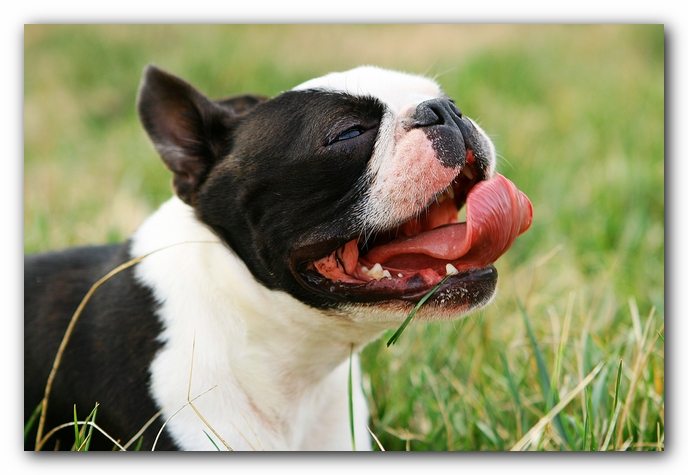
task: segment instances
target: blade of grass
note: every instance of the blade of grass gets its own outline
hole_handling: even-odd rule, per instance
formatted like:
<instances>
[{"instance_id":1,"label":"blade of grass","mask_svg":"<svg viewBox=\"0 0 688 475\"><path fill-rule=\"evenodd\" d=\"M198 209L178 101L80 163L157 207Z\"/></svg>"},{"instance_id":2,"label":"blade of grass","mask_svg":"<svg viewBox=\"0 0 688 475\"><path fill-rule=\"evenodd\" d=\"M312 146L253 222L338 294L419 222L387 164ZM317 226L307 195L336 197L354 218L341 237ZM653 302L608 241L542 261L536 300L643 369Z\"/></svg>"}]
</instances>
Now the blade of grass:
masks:
<instances>
[{"instance_id":1,"label":"blade of grass","mask_svg":"<svg viewBox=\"0 0 688 475\"><path fill-rule=\"evenodd\" d=\"M532 427L511 449L511 451L521 451L527 448L528 446L545 427L548 423L553 422L554 418L595 378L605 363L601 361L586 377L565 395L559 403L555 406Z\"/></svg>"},{"instance_id":2,"label":"blade of grass","mask_svg":"<svg viewBox=\"0 0 688 475\"><path fill-rule=\"evenodd\" d=\"M218 446L209 434L204 430L203 431L203 432L208 438L213 445L215 447L216 451L220 451L220 449Z\"/></svg>"},{"instance_id":3,"label":"blade of grass","mask_svg":"<svg viewBox=\"0 0 688 475\"><path fill-rule=\"evenodd\" d=\"M632 405L633 399L636 395L636 391L638 384L642 377L642 373L657 340L658 336L656 336L650 341L648 340L650 333L650 328L652 324L655 311L655 307L652 307L646 323L645 328L641 335L641 340L638 344L635 359L633 366L628 392L619 417L616 439L621 441L624 424L628 421L629 411Z\"/></svg>"},{"instance_id":4,"label":"blade of grass","mask_svg":"<svg viewBox=\"0 0 688 475\"><path fill-rule=\"evenodd\" d=\"M24 428L24 441L27 437L32 428L41 412L43 403L41 401L36 407L32 413Z\"/></svg>"},{"instance_id":5,"label":"blade of grass","mask_svg":"<svg viewBox=\"0 0 688 475\"><path fill-rule=\"evenodd\" d=\"M90 447L90 443L92 439L92 437L94 426L90 424L88 428L88 433L84 442L83 451L88 451ZM87 419L90 423L91 422L95 423L97 412L99 405L100 404L96 403L95 407Z\"/></svg>"},{"instance_id":6,"label":"blade of grass","mask_svg":"<svg viewBox=\"0 0 688 475\"><path fill-rule=\"evenodd\" d=\"M591 422L590 419L590 413L588 412L585 416L582 434L583 436L583 444L582 451L589 451L589 444L588 446ZM590 397L588 392L586 388L583 398L585 402L585 406L589 408L589 403Z\"/></svg>"},{"instance_id":7,"label":"blade of grass","mask_svg":"<svg viewBox=\"0 0 688 475\"><path fill-rule=\"evenodd\" d=\"M573 311L573 306L575 299L575 292L571 292L569 296L569 300L564 320L564 324L561 331L558 348L555 360L554 370L552 380L553 384L551 386L553 389L559 382L562 364L563 363L570 330L572 313Z\"/></svg>"},{"instance_id":8,"label":"blade of grass","mask_svg":"<svg viewBox=\"0 0 688 475\"><path fill-rule=\"evenodd\" d=\"M444 279L431 290L426 294L423 297L416 305L406 318L402 324L387 342L387 347L391 346L391 345L396 343L401 334L420 308L441 286L452 274L447 274Z\"/></svg>"},{"instance_id":9,"label":"blade of grass","mask_svg":"<svg viewBox=\"0 0 688 475\"><path fill-rule=\"evenodd\" d=\"M348 381L348 398L349 420L352 448L353 451L356 451L355 435L354 430L353 404L352 385L352 368L353 348L353 344L352 342L350 350L349 364Z\"/></svg>"},{"instance_id":10,"label":"blade of grass","mask_svg":"<svg viewBox=\"0 0 688 475\"><path fill-rule=\"evenodd\" d=\"M593 420L596 420L599 415L600 410L603 406L603 400L605 396L607 389L608 380L609 376L610 366L605 366L602 371L599 377L592 387L592 400Z\"/></svg>"},{"instance_id":11,"label":"blade of grass","mask_svg":"<svg viewBox=\"0 0 688 475\"><path fill-rule=\"evenodd\" d=\"M608 447L613 433L615 428L620 409L619 400L619 391L623 365L623 360L620 361L617 373L614 401L612 412L612 416L610 424L608 428L607 433L600 451L606 451Z\"/></svg>"},{"instance_id":12,"label":"blade of grass","mask_svg":"<svg viewBox=\"0 0 688 475\"><path fill-rule=\"evenodd\" d=\"M586 407L586 417L585 424L584 437L583 442L584 440L583 450L590 451L596 450L596 445L594 436L593 425L594 420L592 406L592 391L586 386L584 395Z\"/></svg>"},{"instance_id":13,"label":"blade of grass","mask_svg":"<svg viewBox=\"0 0 688 475\"><path fill-rule=\"evenodd\" d=\"M540 383L545 401L549 402L556 403L558 399L556 395L550 392L550 381L543 355L541 353L527 314L520 299L517 298L518 306L523 317L530 342L533 347L538 369ZM560 436L568 447L570 447L569 439L558 413L554 418L553 422ZM550 410L549 403L545 409ZM550 400L550 394L552 394L552 398Z\"/></svg>"},{"instance_id":14,"label":"blade of grass","mask_svg":"<svg viewBox=\"0 0 688 475\"><path fill-rule=\"evenodd\" d=\"M99 404L96 403L95 407L87 417L82 422L77 420L76 404L74 407L75 442L72 448L76 451L87 451L90 444L90 438L92 435L93 425L89 425L95 422L95 416ZM83 426L78 430L79 425Z\"/></svg>"},{"instance_id":15,"label":"blade of grass","mask_svg":"<svg viewBox=\"0 0 688 475\"><path fill-rule=\"evenodd\" d=\"M447 450L452 451L454 450L454 440L451 422L450 421L448 412L444 401L441 396L436 378L428 366L424 366L423 370L434 394L443 420L445 425L447 437Z\"/></svg>"},{"instance_id":16,"label":"blade of grass","mask_svg":"<svg viewBox=\"0 0 688 475\"><path fill-rule=\"evenodd\" d=\"M501 445L497 439L497 435L489 425L483 421L477 420L479 421L475 421L475 424L478 429L485 437L494 447L498 447ZM504 449L499 449L502 450Z\"/></svg>"},{"instance_id":17,"label":"blade of grass","mask_svg":"<svg viewBox=\"0 0 688 475\"><path fill-rule=\"evenodd\" d=\"M516 384L512 377L504 351L502 349L499 354L503 364L509 390L511 396L513 401L515 412L516 410L517 433L520 438L522 434L524 422L524 414Z\"/></svg>"},{"instance_id":18,"label":"blade of grass","mask_svg":"<svg viewBox=\"0 0 688 475\"><path fill-rule=\"evenodd\" d=\"M135 447L134 446L134 451L139 452L141 449L143 442L143 436L141 436L138 440L138 441Z\"/></svg>"},{"instance_id":19,"label":"blade of grass","mask_svg":"<svg viewBox=\"0 0 688 475\"><path fill-rule=\"evenodd\" d=\"M494 435L495 445L499 451L504 451L505 449L502 439L499 435L497 428L497 424L492 409L493 405L489 403L485 395L485 391L481 390L480 393L482 397L484 409L487 414L490 425L491 431Z\"/></svg>"},{"instance_id":20,"label":"blade of grass","mask_svg":"<svg viewBox=\"0 0 688 475\"><path fill-rule=\"evenodd\" d=\"M74 436L75 440L72 449L78 448L81 444L80 436L80 432L78 422L78 418L77 414L76 405L74 405L73 408Z\"/></svg>"}]
</instances>

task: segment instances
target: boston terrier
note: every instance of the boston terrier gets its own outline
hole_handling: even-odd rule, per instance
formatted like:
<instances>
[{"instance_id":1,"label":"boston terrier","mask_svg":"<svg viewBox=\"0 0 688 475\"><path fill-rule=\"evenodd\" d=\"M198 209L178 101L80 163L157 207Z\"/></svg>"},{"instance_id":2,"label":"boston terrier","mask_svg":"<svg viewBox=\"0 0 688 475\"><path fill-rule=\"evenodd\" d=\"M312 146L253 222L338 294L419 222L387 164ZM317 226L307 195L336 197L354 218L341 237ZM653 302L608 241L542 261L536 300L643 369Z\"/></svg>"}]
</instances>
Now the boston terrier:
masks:
<instances>
[{"instance_id":1,"label":"boston terrier","mask_svg":"<svg viewBox=\"0 0 688 475\"><path fill-rule=\"evenodd\" d=\"M120 265L140 256L142 260L104 281L87 302L66 345L49 394L43 437L57 425L74 420L74 406L81 420L99 403L95 424L111 438L94 431L89 450L112 450L114 446L151 450L352 450L348 387L350 366L353 373L353 438L357 449L371 449L366 401L360 388L357 352L388 329L397 329L420 300L441 283L413 318L425 322L458 318L492 301L498 278L493 264L532 223L532 207L526 196L496 171L495 150L488 136L429 78L366 66L310 80L271 99L249 94L213 102L184 81L150 64L145 70L137 105L141 122L173 178L174 197L162 205L124 244L81 248L25 257L24 306L25 421L42 401L47 380L66 329L80 303L95 282ZM73 427L58 430L39 445L44 449L70 449L74 441ZM25 449L35 449L36 422ZM465 207L466 219L460 223L458 211Z\"/></svg>"}]
</instances>

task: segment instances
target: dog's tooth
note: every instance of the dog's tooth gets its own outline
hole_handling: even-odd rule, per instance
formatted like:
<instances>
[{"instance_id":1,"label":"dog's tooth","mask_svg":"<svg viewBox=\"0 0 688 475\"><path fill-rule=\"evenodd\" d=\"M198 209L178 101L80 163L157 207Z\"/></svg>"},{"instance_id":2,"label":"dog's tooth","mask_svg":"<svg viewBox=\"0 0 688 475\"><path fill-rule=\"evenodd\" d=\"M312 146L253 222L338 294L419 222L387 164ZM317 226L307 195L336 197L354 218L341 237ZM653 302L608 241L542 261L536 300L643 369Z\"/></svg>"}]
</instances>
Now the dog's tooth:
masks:
<instances>
[{"instance_id":1,"label":"dog's tooth","mask_svg":"<svg viewBox=\"0 0 688 475\"><path fill-rule=\"evenodd\" d=\"M389 270L383 269L380 263L376 263L373 267L369 269L365 266L361 266L361 271L367 275L377 280L381 280L383 278L392 278L391 274Z\"/></svg>"},{"instance_id":2,"label":"dog's tooth","mask_svg":"<svg viewBox=\"0 0 688 475\"><path fill-rule=\"evenodd\" d=\"M383 270L383 269L380 263L375 263L373 267L369 270L368 275L378 280L382 279L384 277Z\"/></svg>"},{"instance_id":3,"label":"dog's tooth","mask_svg":"<svg viewBox=\"0 0 688 475\"><path fill-rule=\"evenodd\" d=\"M454 199L454 192L452 187L450 184L443 192L438 198L438 202L441 203L446 200L449 199Z\"/></svg>"},{"instance_id":4,"label":"dog's tooth","mask_svg":"<svg viewBox=\"0 0 688 475\"><path fill-rule=\"evenodd\" d=\"M373 267L370 270L370 275L379 280L383 277L383 271L382 267L380 263L375 263Z\"/></svg>"},{"instance_id":5,"label":"dog's tooth","mask_svg":"<svg viewBox=\"0 0 688 475\"><path fill-rule=\"evenodd\" d=\"M474 176L471 170L467 167L463 169L462 172L468 179L472 180L474 177Z\"/></svg>"},{"instance_id":6,"label":"dog's tooth","mask_svg":"<svg viewBox=\"0 0 688 475\"><path fill-rule=\"evenodd\" d=\"M447 263L446 266L446 275L454 275L458 274L458 270L450 263Z\"/></svg>"}]
</instances>

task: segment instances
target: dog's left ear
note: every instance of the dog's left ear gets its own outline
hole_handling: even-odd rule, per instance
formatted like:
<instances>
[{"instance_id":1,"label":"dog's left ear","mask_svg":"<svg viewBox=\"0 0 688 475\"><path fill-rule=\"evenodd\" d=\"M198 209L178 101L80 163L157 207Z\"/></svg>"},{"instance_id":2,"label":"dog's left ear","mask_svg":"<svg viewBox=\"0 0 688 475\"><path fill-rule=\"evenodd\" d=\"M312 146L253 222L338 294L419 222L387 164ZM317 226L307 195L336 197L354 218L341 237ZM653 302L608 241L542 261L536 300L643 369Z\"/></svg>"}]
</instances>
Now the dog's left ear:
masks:
<instances>
[{"instance_id":1,"label":"dog's left ear","mask_svg":"<svg viewBox=\"0 0 688 475\"><path fill-rule=\"evenodd\" d=\"M139 91L137 107L140 120L165 164L174 174L173 182L175 191L178 197L188 204L193 205L196 193L207 177L209 172L217 162L229 153L231 146L231 132L237 118L265 99L259 96L246 95L215 102L211 101L185 81L150 64L146 67Z\"/></svg>"}]
</instances>

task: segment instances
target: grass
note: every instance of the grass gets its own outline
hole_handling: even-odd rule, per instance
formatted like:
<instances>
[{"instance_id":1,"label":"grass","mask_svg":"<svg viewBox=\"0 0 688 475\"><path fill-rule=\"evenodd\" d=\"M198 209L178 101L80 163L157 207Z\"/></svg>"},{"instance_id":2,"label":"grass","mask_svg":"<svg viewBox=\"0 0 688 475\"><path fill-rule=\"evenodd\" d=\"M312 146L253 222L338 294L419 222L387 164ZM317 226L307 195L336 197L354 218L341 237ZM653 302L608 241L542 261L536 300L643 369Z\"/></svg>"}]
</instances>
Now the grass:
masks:
<instances>
[{"instance_id":1,"label":"grass","mask_svg":"<svg viewBox=\"0 0 688 475\"><path fill-rule=\"evenodd\" d=\"M664 450L664 37L661 25L517 26L355 26L89 26L25 26L24 244L26 253L80 244L120 241L170 195L170 178L136 120L134 102L141 71L149 60L189 80L213 98L245 91L273 95L310 77L367 63L433 75L466 115L475 118L492 137L500 156L499 171L528 195L534 206L534 224L496 264L501 277L495 304L461 321L407 326L402 340L388 348L385 344L392 332L363 350L364 387L371 409L370 429L385 450Z\"/></svg>"},{"instance_id":2,"label":"grass","mask_svg":"<svg viewBox=\"0 0 688 475\"><path fill-rule=\"evenodd\" d=\"M421 298L414 308L411 311L400 326L389 339L387 342L387 347L395 344L405 329L411 321L417 312L420 308L444 283L452 274L448 273L437 285Z\"/></svg>"}]
</instances>

